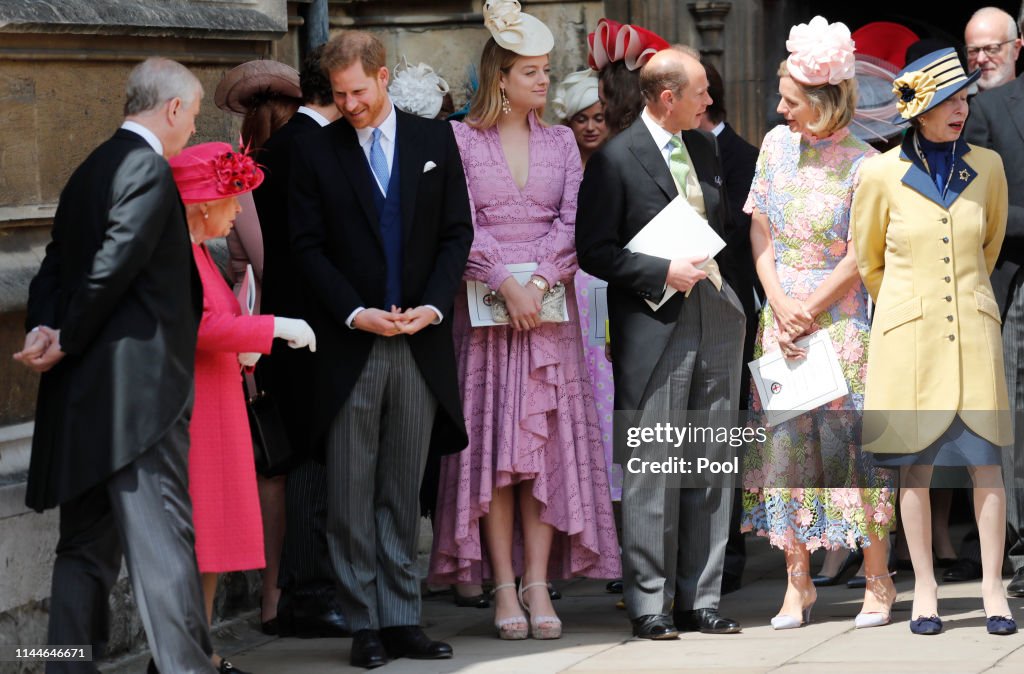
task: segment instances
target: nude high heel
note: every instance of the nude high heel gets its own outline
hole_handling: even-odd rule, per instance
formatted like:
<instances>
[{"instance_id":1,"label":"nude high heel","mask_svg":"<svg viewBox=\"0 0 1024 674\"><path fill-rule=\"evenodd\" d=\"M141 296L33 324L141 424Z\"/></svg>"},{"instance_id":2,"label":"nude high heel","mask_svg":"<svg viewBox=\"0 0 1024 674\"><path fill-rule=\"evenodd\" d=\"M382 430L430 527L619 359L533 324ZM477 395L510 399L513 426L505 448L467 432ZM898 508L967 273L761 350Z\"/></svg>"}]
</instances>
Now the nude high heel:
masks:
<instances>
[{"instance_id":1,"label":"nude high heel","mask_svg":"<svg viewBox=\"0 0 1024 674\"><path fill-rule=\"evenodd\" d=\"M525 616L520 615L495 621L494 625L496 629L498 638L505 640L525 640L528 636L528 623ZM498 584L493 591L495 598L495 608L497 604L496 596L499 590L508 589L515 591L517 585L513 582Z\"/></svg>"},{"instance_id":2,"label":"nude high heel","mask_svg":"<svg viewBox=\"0 0 1024 674\"><path fill-rule=\"evenodd\" d=\"M520 604L530 617L529 620L531 632L531 636L535 639L547 640L560 638L562 631L562 624L560 619L555 616L537 616L530 614L530 610L528 605L525 600L525 592L531 588L539 586L544 587L547 592L548 585L546 581L538 581L520 586L518 594Z\"/></svg>"},{"instance_id":3,"label":"nude high heel","mask_svg":"<svg viewBox=\"0 0 1024 674\"><path fill-rule=\"evenodd\" d=\"M809 623L811 619L811 612L816 599L808 605L803 607L800 618L784 614L777 615L771 619L771 626L776 630L795 629ZM806 576L807 572L790 572L788 577L799 577Z\"/></svg>"},{"instance_id":4,"label":"nude high heel","mask_svg":"<svg viewBox=\"0 0 1024 674\"><path fill-rule=\"evenodd\" d=\"M892 602L884 612L859 612L855 618L855 629L883 626L891 622L891 610ZM866 584L893 576L897 573L895 571L884 574L865 577ZM893 602L896 600L894 596Z\"/></svg>"}]
</instances>

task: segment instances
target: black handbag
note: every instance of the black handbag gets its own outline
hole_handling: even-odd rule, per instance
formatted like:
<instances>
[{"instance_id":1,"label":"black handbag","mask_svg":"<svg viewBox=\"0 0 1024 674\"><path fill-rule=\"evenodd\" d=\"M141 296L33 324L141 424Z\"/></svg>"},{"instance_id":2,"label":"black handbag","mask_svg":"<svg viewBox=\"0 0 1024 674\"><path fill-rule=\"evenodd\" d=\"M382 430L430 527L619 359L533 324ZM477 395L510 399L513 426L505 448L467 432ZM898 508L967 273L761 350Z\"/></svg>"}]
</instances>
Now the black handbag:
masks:
<instances>
[{"instance_id":1,"label":"black handbag","mask_svg":"<svg viewBox=\"0 0 1024 674\"><path fill-rule=\"evenodd\" d=\"M258 387L252 374L245 374L246 404L253 447L256 471L267 478L279 474L288 469L292 456L290 443L280 411L273 397Z\"/></svg>"}]
</instances>

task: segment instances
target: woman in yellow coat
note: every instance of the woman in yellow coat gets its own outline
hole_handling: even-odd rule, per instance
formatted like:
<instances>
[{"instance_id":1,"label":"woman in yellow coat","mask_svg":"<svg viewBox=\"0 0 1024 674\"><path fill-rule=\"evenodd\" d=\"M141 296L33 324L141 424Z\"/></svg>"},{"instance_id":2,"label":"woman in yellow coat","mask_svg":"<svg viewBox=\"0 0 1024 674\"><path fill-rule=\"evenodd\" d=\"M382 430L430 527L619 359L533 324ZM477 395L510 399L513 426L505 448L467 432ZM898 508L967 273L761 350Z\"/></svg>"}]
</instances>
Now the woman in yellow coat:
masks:
<instances>
[{"instance_id":1,"label":"woman in yellow coat","mask_svg":"<svg viewBox=\"0 0 1024 674\"><path fill-rule=\"evenodd\" d=\"M936 634L943 628L937 613L937 587L932 567L928 491L934 466L967 466L974 484L974 501L982 545L983 595L989 634L1008 634L1016 632L1000 579L1005 531L1005 508L1000 453L1012 440L1000 334L1000 314L989 280L1004 236L1007 211L1007 186L1001 159L996 153L959 140L968 112L966 88L979 74L966 75L953 49L943 49L909 64L896 78L893 89L901 115L912 123L901 147L864 162L852 207L851 224L860 273L876 305L867 368L863 441L879 465L900 467L902 519L915 573L915 593L910 628L916 634Z\"/></svg>"}]
</instances>

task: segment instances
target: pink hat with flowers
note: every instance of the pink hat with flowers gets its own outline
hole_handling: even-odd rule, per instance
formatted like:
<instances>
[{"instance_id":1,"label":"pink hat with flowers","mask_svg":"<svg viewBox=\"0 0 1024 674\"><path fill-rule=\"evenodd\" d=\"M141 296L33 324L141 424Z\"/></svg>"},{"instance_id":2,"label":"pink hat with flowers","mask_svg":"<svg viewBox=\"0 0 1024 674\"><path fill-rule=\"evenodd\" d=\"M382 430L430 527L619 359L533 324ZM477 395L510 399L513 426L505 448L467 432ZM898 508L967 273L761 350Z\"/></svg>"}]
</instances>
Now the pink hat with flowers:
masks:
<instances>
[{"instance_id":1,"label":"pink hat with flowers","mask_svg":"<svg viewBox=\"0 0 1024 674\"><path fill-rule=\"evenodd\" d=\"M250 156L242 152L234 150L230 144L222 142L208 142L185 148L181 153L169 160L173 175L183 202L187 204L208 202L239 195L256 189L264 180L264 173Z\"/></svg>"},{"instance_id":2,"label":"pink hat with flowers","mask_svg":"<svg viewBox=\"0 0 1024 674\"><path fill-rule=\"evenodd\" d=\"M790 55L787 60L787 66L790 76L799 83L809 86L835 85L856 76L855 57L855 45L848 27L840 22L829 24L824 17L816 16L807 24L799 24L792 27L786 45Z\"/></svg>"}]
</instances>

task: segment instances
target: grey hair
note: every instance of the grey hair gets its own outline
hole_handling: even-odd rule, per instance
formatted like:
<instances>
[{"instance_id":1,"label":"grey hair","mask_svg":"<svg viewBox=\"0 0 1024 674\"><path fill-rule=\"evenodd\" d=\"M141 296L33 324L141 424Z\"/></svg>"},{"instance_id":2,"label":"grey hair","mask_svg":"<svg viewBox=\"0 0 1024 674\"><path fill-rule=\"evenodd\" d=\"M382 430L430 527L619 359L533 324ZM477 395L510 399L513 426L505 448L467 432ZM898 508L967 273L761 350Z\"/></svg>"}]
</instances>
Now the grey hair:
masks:
<instances>
[{"instance_id":1,"label":"grey hair","mask_svg":"<svg viewBox=\"0 0 1024 674\"><path fill-rule=\"evenodd\" d=\"M1011 15L1001 8L989 6L978 9L972 15L968 23L983 15L998 15L1007 21L1007 39L1015 39L1020 37L1020 29L1018 24ZM1022 8L1022 20L1024 20L1024 8Z\"/></svg>"},{"instance_id":2,"label":"grey hair","mask_svg":"<svg viewBox=\"0 0 1024 674\"><path fill-rule=\"evenodd\" d=\"M176 61L159 57L154 57L145 60L134 68L129 75L126 87L126 99L124 107L125 116L136 115L150 111L174 98L180 98L186 107L191 106L197 96L202 97L203 91L201 83L192 72Z\"/></svg>"}]
</instances>

